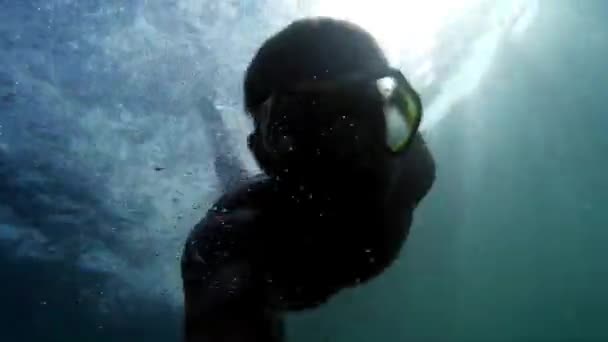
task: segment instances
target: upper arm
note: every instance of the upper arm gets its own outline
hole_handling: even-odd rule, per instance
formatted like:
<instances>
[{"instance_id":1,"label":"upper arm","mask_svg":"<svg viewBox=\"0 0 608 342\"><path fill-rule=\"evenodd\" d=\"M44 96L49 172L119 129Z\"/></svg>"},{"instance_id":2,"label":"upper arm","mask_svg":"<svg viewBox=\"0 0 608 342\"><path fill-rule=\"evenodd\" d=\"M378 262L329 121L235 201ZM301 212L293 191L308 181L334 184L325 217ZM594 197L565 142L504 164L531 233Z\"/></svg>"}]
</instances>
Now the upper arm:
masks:
<instances>
[{"instance_id":1,"label":"upper arm","mask_svg":"<svg viewBox=\"0 0 608 342\"><path fill-rule=\"evenodd\" d=\"M269 309L266 298L265 282L247 252L243 252L252 241L246 241L247 234L242 235L243 225L252 222L246 214L237 212L217 218L212 213L194 228L187 241L182 258L182 273L185 315L185 342L212 342L216 341L229 342L273 342L282 340L281 322L277 314Z\"/></svg>"},{"instance_id":2,"label":"upper arm","mask_svg":"<svg viewBox=\"0 0 608 342\"><path fill-rule=\"evenodd\" d=\"M245 263L235 263L224 267L206 282L200 281L184 280L185 317L184 336L186 342L277 342L282 340L282 329L280 319L275 312L270 311L265 304L262 293L251 282L251 268Z\"/></svg>"}]
</instances>

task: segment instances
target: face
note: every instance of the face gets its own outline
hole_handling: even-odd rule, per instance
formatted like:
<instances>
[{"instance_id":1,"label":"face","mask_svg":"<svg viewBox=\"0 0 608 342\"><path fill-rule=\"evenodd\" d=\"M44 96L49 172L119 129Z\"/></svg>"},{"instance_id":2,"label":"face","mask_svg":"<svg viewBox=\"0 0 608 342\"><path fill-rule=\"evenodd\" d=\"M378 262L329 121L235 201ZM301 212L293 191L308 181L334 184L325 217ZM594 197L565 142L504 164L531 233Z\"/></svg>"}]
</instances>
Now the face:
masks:
<instances>
[{"instance_id":1,"label":"face","mask_svg":"<svg viewBox=\"0 0 608 342\"><path fill-rule=\"evenodd\" d=\"M333 173L340 173L346 168L351 170L372 167L385 152L383 148L383 139L385 135L384 122L381 112L381 101L366 94L359 93L325 95L308 93L289 96L276 95L270 98L255 116L256 128L250 138L250 147L261 166L269 173L284 175L304 170L310 175L315 174L329 176Z\"/></svg>"},{"instance_id":2,"label":"face","mask_svg":"<svg viewBox=\"0 0 608 342\"><path fill-rule=\"evenodd\" d=\"M333 172L339 174L345 171L353 172L380 167L385 159L404 148L417 129L421 115L419 99L402 76L386 77L353 75L338 81L316 81L298 84L281 92L276 92L253 113L256 126L250 138L250 147L262 167L269 173L280 174L306 169L309 175L316 167L327 176ZM387 79L393 83L387 85Z\"/></svg>"}]
</instances>

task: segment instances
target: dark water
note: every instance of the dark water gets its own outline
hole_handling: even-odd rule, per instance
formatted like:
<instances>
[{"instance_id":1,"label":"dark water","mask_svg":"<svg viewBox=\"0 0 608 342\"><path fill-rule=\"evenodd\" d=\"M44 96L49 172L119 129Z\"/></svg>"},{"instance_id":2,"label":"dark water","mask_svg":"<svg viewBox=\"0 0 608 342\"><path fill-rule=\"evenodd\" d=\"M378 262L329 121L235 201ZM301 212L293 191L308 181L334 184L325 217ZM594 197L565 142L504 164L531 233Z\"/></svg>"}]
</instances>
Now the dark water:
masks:
<instances>
[{"instance_id":1,"label":"dark water","mask_svg":"<svg viewBox=\"0 0 608 342\"><path fill-rule=\"evenodd\" d=\"M265 14L268 8L276 8L276 15L288 15L271 1L252 2L126 1L30 1L0 0L0 331L0 341L178 341L181 307L176 256L187 230L240 167L249 167L251 161L244 156L243 132L246 128L239 105L241 73L255 48L265 36L288 21L287 17L270 22ZM608 80L605 56L608 51L608 31L602 15L608 11L603 1L544 1L526 34L517 41L505 39L474 93L455 102L448 117L432 128L429 137L439 165L438 184L418 212L413 233L397 265L368 286L341 294L324 309L292 317L288 330L293 341L608 341L608 268L604 251L608 236L608 180L608 144L605 90ZM457 54L443 58L446 69L433 85L438 88L462 63ZM427 104L437 100L434 86L422 90Z\"/></svg>"},{"instance_id":2,"label":"dark water","mask_svg":"<svg viewBox=\"0 0 608 342\"><path fill-rule=\"evenodd\" d=\"M476 95L456 108L465 114L448 117L431 140L439 162L438 185L418 215L418 223L400 264L371 286L341 298L319 316L304 317L302 327L318 324L330 335L339 335L343 341L603 341L608 339L608 329L605 324L608 311L608 266L605 262L604 247L608 241L606 205L608 198L606 174L608 143L604 89L608 82L608 74L602 54L608 49L607 34L599 16L600 6L562 6L546 6L526 39L529 45L504 48ZM582 17L573 21L571 10Z\"/></svg>"}]
</instances>

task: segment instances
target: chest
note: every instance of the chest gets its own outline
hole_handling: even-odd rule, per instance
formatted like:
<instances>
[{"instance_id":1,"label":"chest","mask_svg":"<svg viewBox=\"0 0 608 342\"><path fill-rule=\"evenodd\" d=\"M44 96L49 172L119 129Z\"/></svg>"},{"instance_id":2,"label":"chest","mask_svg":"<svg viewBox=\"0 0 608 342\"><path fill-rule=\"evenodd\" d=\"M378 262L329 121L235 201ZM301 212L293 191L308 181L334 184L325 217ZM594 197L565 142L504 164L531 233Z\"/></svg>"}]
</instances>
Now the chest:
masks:
<instances>
[{"instance_id":1,"label":"chest","mask_svg":"<svg viewBox=\"0 0 608 342\"><path fill-rule=\"evenodd\" d=\"M326 300L341 289L358 285L378 275L394 261L406 238L411 220L411 214L406 212L393 218L374 212L365 212L356 210L339 215L313 216L287 212L282 215L277 215L268 226L272 228L273 233L264 246L265 263L267 267L267 279L274 291L279 294L286 306L290 308L307 307L313 306Z\"/></svg>"}]
</instances>

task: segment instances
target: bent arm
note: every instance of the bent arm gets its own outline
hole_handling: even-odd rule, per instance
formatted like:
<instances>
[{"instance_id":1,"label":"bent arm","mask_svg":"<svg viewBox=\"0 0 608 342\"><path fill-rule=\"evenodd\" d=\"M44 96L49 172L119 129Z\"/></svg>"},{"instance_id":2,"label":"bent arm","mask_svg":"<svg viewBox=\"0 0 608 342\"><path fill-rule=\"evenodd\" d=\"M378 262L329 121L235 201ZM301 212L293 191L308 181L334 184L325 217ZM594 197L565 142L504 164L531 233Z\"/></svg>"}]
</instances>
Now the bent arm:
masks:
<instances>
[{"instance_id":1,"label":"bent arm","mask_svg":"<svg viewBox=\"0 0 608 342\"><path fill-rule=\"evenodd\" d=\"M195 280L184 280L185 317L184 336L184 342L278 342L283 341L282 323L277 314L267 309L262 296L251 284L251 271L247 265L243 263L224 266L225 267L207 281Z\"/></svg>"},{"instance_id":2,"label":"bent arm","mask_svg":"<svg viewBox=\"0 0 608 342\"><path fill-rule=\"evenodd\" d=\"M246 234L241 234L252 224L251 217L244 212L238 210L228 214L218 214L211 212L195 227L187 240L181 262L184 297L185 318L184 327L184 342L279 342L283 340L282 323L277 313L269 309L263 278L248 257L247 250L252 242Z\"/></svg>"}]
</instances>

